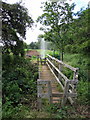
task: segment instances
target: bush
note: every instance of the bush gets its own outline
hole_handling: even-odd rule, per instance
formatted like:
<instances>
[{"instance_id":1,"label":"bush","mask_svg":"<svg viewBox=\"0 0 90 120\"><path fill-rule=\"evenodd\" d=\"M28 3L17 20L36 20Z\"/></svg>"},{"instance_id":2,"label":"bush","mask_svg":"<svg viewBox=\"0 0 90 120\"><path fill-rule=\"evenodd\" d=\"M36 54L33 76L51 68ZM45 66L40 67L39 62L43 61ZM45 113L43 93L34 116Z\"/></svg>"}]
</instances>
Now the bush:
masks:
<instances>
[{"instance_id":1,"label":"bush","mask_svg":"<svg viewBox=\"0 0 90 120\"><path fill-rule=\"evenodd\" d=\"M60 60L60 55L56 54L55 55L51 55L54 57Z\"/></svg>"},{"instance_id":2,"label":"bush","mask_svg":"<svg viewBox=\"0 0 90 120\"><path fill-rule=\"evenodd\" d=\"M78 49L77 51L78 47L77 45L66 45L65 48L65 52L68 53L78 53Z\"/></svg>"},{"instance_id":3,"label":"bush","mask_svg":"<svg viewBox=\"0 0 90 120\"><path fill-rule=\"evenodd\" d=\"M73 46L69 45L66 45L65 48L65 52L67 52L71 53L71 47Z\"/></svg>"},{"instance_id":4,"label":"bush","mask_svg":"<svg viewBox=\"0 0 90 120\"><path fill-rule=\"evenodd\" d=\"M90 77L89 73L90 63L90 57L86 56L87 55L77 54L65 54L64 57L65 62L68 64L70 64L70 65L75 67L79 67L79 80L78 78L79 81L77 89L78 95L78 102L76 103L81 104L85 104L85 105L89 103L89 97L90 95L88 91L89 91L89 86L90 82L89 81ZM63 72L70 78L72 78L68 76L71 76L72 72L71 74L71 71L65 70L67 71L64 70Z\"/></svg>"},{"instance_id":5,"label":"bush","mask_svg":"<svg viewBox=\"0 0 90 120\"><path fill-rule=\"evenodd\" d=\"M77 89L78 95L78 101L81 105L82 104L88 105L90 102L89 100L90 96L89 90L90 82L89 81L85 81L81 80L82 81L79 81Z\"/></svg>"},{"instance_id":6,"label":"bush","mask_svg":"<svg viewBox=\"0 0 90 120\"><path fill-rule=\"evenodd\" d=\"M26 98L27 94L31 95L30 96L30 99L36 98L37 90L37 86L36 82L38 77L38 67L33 65L33 64L30 63L30 61L24 58L15 56L8 55L8 56L3 55L3 70L2 74L3 78L2 83L2 88L3 96L2 94L3 106L3 115L7 116L9 117L13 115L11 114L15 114L11 112L14 112L16 108L21 102L22 98ZM6 61L9 61L10 59L10 62L6 63Z\"/></svg>"}]
</instances>

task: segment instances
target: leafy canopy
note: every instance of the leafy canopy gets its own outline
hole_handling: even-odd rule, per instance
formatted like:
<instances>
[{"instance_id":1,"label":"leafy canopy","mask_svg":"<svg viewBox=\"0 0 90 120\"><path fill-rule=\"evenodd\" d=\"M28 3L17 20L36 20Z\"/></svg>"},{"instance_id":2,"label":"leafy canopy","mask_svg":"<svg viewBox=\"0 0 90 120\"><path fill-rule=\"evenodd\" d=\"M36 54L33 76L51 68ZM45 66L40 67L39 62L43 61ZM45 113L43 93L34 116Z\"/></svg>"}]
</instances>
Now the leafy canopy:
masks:
<instances>
[{"instance_id":1,"label":"leafy canopy","mask_svg":"<svg viewBox=\"0 0 90 120\"><path fill-rule=\"evenodd\" d=\"M45 26L46 27L40 29L43 30L45 34L44 35L43 37L46 38L44 39L52 42L56 45L58 49L62 51L62 59L63 61L63 56L64 46L66 41L66 37L65 35L69 27L69 25L73 20L73 12L72 12L75 6L75 4L72 4L71 6L67 3L61 3L61 4L54 2L50 3L52 2L45 2L43 9L44 14L42 14L42 15L38 17L37 21L41 23L41 24Z\"/></svg>"},{"instance_id":2,"label":"leafy canopy","mask_svg":"<svg viewBox=\"0 0 90 120\"><path fill-rule=\"evenodd\" d=\"M9 52L10 49L14 54L18 54L18 53L22 48L23 50L23 39L25 39L25 35L26 33L27 27L32 27L33 23L33 22L32 18L28 15L28 13L27 9L23 6L22 7L21 3L12 4L8 4L4 2L2 2L2 41L1 41L4 46L4 50L5 52ZM14 52L17 51L18 48L19 49L18 52Z\"/></svg>"}]
</instances>

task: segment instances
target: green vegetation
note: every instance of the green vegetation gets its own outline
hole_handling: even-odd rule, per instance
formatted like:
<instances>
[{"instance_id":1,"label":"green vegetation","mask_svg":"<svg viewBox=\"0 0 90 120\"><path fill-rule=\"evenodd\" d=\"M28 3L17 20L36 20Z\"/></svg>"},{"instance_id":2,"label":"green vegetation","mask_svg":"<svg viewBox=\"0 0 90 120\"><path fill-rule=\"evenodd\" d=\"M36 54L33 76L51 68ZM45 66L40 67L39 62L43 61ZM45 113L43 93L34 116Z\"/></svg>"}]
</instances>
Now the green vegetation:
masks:
<instances>
[{"instance_id":1,"label":"green vegetation","mask_svg":"<svg viewBox=\"0 0 90 120\"><path fill-rule=\"evenodd\" d=\"M38 42L33 42L29 45L27 46L24 42L23 40L25 37L27 27L32 27L33 23L33 22L32 18L28 15L27 9L19 3L13 4L8 4L4 2L2 2L2 24L3 22L2 29L2 39L0 42L3 44L2 55L3 60L2 65L3 63L2 74L3 78L2 83L2 93L3 91L2 100L2 114L3 118L13 119L16 118L52 118L68 119L73 118L80 119L84 118L88 119L89 118L88 113L88 105L90 102L89 100L90 96L89 90L90 82L89 83L90 75L90 52L89 54L90 46L90 35L89 30L90 32L90 27L86 27L90 25L89 18L90 10L88 7L86 10L82 10L80 11L76 14L77 18L74 18L74 15L73 10L75 6L75 4L70 5L67 3L63 3L59 5L58 3L54 2L53 3L47 2L44 4L43 9L44 13L40 16L39 16L37 21L46 26L46 27L40 29L44 31L44 35L39 35L39 39ZM25 53L27 50L36 49L39 53L40 39L43 38L47 41L49 41L51 45L52 44L48 50L46 50L46 54L49 54L57 58L74 67L78 67L79 69L79 80L78 84L77 89L78 94L76 102L74 106L69 106L71 105L67 103L66 107L61 108L59 104L54 104L48 105L47 101L43 100L43 105L44 103L42 110L38 111L37 108L37 88L38 70L38 66L33 61L37 59L34 55L32 58L25 58ZM71 71L67 69L63 69L63 73L70 79L72 79L72 73ZM62 88L57 85L57 89L62 90L60 89ZM0 100L0 107L1 105L1 98Z\"/></svg>"},{"instance_id":2,"label":"green vegetation","mask_svg":"<svg viewBox=\"0 0 90 120\"><path fill-rule=\"evenodd\" d=\"M44 31L44 35L40 35L40 37L46 39L44 40L52 42L56 46L55 50L59 50L60 54L60 59L64 61L66 63L74 67L78 67L79 69L79 80L77 88L78 96L78 98L76 102L77 103L76 106L75 110L78 111L74 114L78 114L79 112L79 118L81 113L81 117L87 117L88 112L89 96L90 98L89 89L90 81L89 83L90 75L90 43L90 19L90 8L86 8L86 10L81 9L81 10L76 13L73 13L73 12L75 5L75 4L68 5L70 4L66 3L59 4L55 2L51 3L52 2L45 2L43 6L42 7L44 13L40 16L38 17L37 21L46 26L46 27L39 29L43 31ZM64 67L62 72L70 79L72 79L72 72L69 70L65 68ZM60 112L59 117L63 116L64 112L61 108ZM58 58L57 54L56 53L55 57ZM67 116L65 111L65 117ZM73 112L73 108L71 108L72 110ZM86 116L84 115L85 113L86 115ZM85 108L85 112L84 110ZM77 17L74 17L75 16ZM77 118L77 115L76 116Z\"/></svg>"},{"instance_id":3,"label":"green vegetation","mask_svg":"<svg viewBox=\"0 0 90 120\"><path fill-rule=\"evenodd\" d=\"M89 75L88 71L89 72L88 70L90 66L90 58L88 56L80 54L70 54L68 53L64 55L64 59L66 63L75 67L78 67L79 69L79 81L77 89L78 95L78 104L87 105L88 107L90 94L89 91L89 84L90 86L89 78L88 73ZM70 70L69 73L67 70L66 72L68 73L66 73L68 77L68 74L70 74Z\"/></svg>"},{"instance_id":4,"label":"green vegetation","mask_svg":"<svg viewBox=\"0 0 90 120\"><path fill-rule=\"evenodd\" d=\"M36 90L37 86L36 81L38 77L38 69L36 65L34 67L34 65L30 63L30 61L20 57L14 56L4 55L3 58L3 84L2 86L3 94L2 98L3 102L3 118L12 118L16 116L17 116L17 114L21 113L20 110L25 107L25 103L28 103L26 104L30 103L32 107L32 101L34 102L36 100L37 94L37 88ZM18 116L19 118L19 115Z\"/></svg>"},{"instance_id":5,"label":"green vegetation","mask_svg":"<svg viewBox=\"0 0 90 120\"><path fill-rule=\"evenodd\" d=\"M26 45L23 40L24 39L25 39L26 30L28 27L32 27L33 23L33 22L32 18L28 15L27 9L23 6L22 7L21 3L12 4L8 4L4 2L2 2L2 40L0 42L1 43L4 45L3 49L3 53L7 53L10 54L11 52L15 55L19 55L24 56L24 49L26 46Z\"/></svg>"},{"instance_id":6,"label":"green vegetation","mask_svg":"<svg viewBox=\"0 0 90 120\"><path fill-rule=\"evenodd\" d=\"M26 48L26 44L24 43L22 39L25 38L26 28L32 26L33 22L32 18L29 16L28 15L27 9L23 7L20 3L12 4L8 4L4 2L2 2L2 24L3 22L2 29L2 39L0 42L2 42L3 46L2 51L2 93L3 91L2 100L2 118L10 119L19 118L19 119L22 118L26 117L26 112L33 107L35 106L32 104L36 102L37 94L37 86L38 70L38 66L31 63L30 60L31 59L26 59L24 55L25 54L24 49ZM0 105L1 107L1 103L0 101Z\"/></svg>"},{"instance_id":7,"label":"green vegetation","mask_svg":"<svg viewBox=\"0 0 90 120\"><path fill-rule=\"evenodd\" d=\"M27 44L27 48L30 49L40 49L40 42L31 42L28 46Z\"/></svg>"},{"instance_id":8,"label":"green vegetation","mask_svg":"<svg viewBox=\"0 0 90 120\"><path fill-rule=\"evenodd\" d=\"M43 6L42 7L44 13L42 15L38 17L37 21L41 23L41 24L46 26L46 27L39 29L43 31L44 31L44 35L40 35L39 37L43 38L47 41L49 41L56 45L56 49L60 51L62 61L63 59L63 55L65 52L72 53L70 54L75 53L85 54L89 55L90 44L90 35L89 30L90 32L90 27L88 27L90 23L89 20L90 9L82 10L76 13L73 13L73 12L75 5L75 4L70 5L67 3L63 3L59 4L55 2L45 2ZM73 16L77 16L77 18L75 17ZM49 28L47 27L50 26Z\"/></svg>"}]
</instances>

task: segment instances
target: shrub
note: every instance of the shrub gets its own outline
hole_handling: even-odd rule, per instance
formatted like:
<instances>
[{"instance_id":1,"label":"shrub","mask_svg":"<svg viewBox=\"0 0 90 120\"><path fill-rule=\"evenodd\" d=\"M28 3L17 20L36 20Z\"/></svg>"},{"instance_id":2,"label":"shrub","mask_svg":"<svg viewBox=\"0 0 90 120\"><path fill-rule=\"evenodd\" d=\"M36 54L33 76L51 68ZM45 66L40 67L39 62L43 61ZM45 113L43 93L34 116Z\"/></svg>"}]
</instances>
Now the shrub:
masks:
<instances>
[{"instance_id":1,"label":"shrub","mask_svg":"<svg viewBox=\"0 0 90 120\"><path fill-rule=\"evenodd\" d=\"M79 81L77 89L78 95L78 101L80 104L84 104L88 105L90 102L89 100L90 96L89 90L90 82L89 81L85 81L81 80L82 81Z\"/></svg>"},{"instance_id":2,"label":"shrub","mask_svg":"<svg viewBox=\"0 0 90 120\"><path fill-rule=\"evenodd\" d=\"M8 116L10 118L21 102L21 98L26 98L27 94L29 94L31 98L29 99L32 99L36 97L37 89L37 85L36 83L38 75L37 72L38 74L38 67L34 65L28 60L24 58L15 56L10 56L11 55L5 56L3 54L3 70L2 74L3 78L2 83L2 88L3 96L2 94L3 104L3 115ZM9 61L7 65L6 61L10 60L10 64ZM12 57L12 59L10 58Z\"/></svg>"}]
</instances>

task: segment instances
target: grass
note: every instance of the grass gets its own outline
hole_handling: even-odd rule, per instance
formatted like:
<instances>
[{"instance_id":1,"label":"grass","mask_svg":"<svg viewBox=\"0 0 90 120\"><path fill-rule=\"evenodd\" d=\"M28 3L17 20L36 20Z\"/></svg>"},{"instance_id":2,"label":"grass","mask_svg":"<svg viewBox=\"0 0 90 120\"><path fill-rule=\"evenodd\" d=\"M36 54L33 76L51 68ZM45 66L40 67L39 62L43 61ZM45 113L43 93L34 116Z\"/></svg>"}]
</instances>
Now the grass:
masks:
<instances>
[{"instance_id":1,"label":"grass","mask_svg":"<svg viewBox=\"0 0 90 120\"><path fill-rule=\"evenodd\" d=\"M50 118L50 114L48 112L42 111L32 110L29 112L28 113L26 117L27 118L35 118L33 119L38 118Z\"/></svg>"},{"instance_id":2,"label":"grass","mask_svg":"<svg viewBox=\"0 0 90 120\"><path fill-rule=\"evenodd\" d=\"M64 54L64 62L71 65L75 67L83 67L83 69L86 69L88 64L89 64L88 61L89 63L90 59L88 56L80 54L71 54L68 53Z\"/></svg>"}]
</instances>

